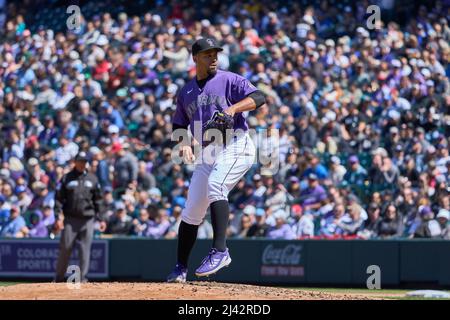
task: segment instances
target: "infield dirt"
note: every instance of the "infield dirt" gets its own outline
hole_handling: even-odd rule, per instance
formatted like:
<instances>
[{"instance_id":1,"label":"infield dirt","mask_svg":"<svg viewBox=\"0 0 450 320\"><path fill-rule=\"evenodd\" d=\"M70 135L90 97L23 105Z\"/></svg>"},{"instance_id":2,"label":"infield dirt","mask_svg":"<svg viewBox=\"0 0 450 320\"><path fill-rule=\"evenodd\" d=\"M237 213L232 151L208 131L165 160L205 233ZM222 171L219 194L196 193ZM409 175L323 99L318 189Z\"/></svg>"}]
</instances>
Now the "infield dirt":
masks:
<instances>
[{"instance_id":1,"label":"infield dirt","mask_svg":"<svg viewBox=\"0 0 450 320\"><path fill-rule=\"evenodd\" d=\"M346 293L344 288L341 292L329 292L317 290L313 291L262 286L200 281L195 281L182 284L156 283L146 283L102 282L81 284L80 289L69 288L66 283L42 283L22 284L0 287L0 300L7 300L11 299L20 300L186 300L306 300L353 300L384 299L388 297L400 297L400 294L387 294L380 291L372 293Z\"/></svg>"}]
</instances>

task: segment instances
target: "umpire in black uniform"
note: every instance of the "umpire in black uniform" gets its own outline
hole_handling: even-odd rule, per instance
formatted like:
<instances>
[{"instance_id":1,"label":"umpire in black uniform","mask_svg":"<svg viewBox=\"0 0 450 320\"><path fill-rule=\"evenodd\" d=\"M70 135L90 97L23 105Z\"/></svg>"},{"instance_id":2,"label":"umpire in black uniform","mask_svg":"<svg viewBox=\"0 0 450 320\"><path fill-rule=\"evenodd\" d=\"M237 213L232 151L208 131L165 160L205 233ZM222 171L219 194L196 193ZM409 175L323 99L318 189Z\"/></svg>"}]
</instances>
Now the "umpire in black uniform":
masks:
<instances>
[{"instance_id":1,"label":"umpire in black uniform","mask_svg":"<svg viewBox=\"0 0 450 320\"><path fill-rule=\"evenodd\" d=\"M89 269L90 254L94 231L95 218L100 216L102 199L100 187L97 177L93 174L87 171L88 155L84 152L79 152L75 158L75 165L74 169L65 175L60 182L55 199L55 204L56 214L64 214L64 228L61 235L60 244L59 255L56 268L55 282L63 282L64 280L73 246L76 240L79 240L80 248L80 259L81 281L86 283L87 279L86 276Z\"/></svg>"}]
</instances>

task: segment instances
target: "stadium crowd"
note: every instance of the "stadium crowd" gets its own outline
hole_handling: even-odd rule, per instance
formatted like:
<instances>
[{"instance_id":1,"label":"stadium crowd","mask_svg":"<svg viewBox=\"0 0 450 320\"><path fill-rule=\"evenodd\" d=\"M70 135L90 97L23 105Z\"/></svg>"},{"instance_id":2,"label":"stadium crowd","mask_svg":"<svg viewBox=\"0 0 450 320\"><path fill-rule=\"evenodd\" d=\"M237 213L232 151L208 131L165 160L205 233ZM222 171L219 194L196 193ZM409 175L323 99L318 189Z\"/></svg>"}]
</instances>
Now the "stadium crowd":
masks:
<instances>
[{"instance_id":1,"label":"stadium crowd","mask_svg":"<svg viewBox=\"0 0 450 320\"><path fill-rule=\"evenodd\" d=\"M137 15L101 13L82 17L80 28L58 32L41 25L29 25L14 2L1 9L0 49L0 237L58 237L63 226L61 213L53 210L58 181L72 168L75 155L82 149L91 156L90 170L98 176L104 195L103 206L108 218L106 231L96 230L97 235L129 235L154 238L175 238L186 198L192 166L175 164L172 160L171 124L178 90L196 74L189 47L197 37L206 36L216 38L225 50L219 54L219 68L242 74L266 94L267 105L249 114L248 125L257 131L268 130L279 134L279 170L270 176L266 167L256 164L229 196L232 213L228 236L237 238L264 237L273 239L334 238L450 238L449 156L450 96L450 46L449 7L439 0L415 8L401 24L394 21L398 9L388 8L381 13L391 17L390 21L376 21L373 30L367 27L369 1L323 1L313 6L292 2L287 3L234 1L214 1L198 10L185 1L156 1L156 7ZM212 228L207 218L199 228L199 238L212 238Z\"/></svg>"}]
</instances>

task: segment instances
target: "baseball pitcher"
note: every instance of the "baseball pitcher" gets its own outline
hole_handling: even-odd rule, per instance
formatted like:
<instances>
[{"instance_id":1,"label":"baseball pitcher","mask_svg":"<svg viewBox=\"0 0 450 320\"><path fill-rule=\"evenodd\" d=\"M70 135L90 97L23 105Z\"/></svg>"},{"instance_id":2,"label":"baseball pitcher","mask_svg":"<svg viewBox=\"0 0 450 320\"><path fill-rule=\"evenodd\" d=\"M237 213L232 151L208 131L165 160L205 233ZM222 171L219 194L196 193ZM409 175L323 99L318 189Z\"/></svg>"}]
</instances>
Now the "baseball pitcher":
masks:
<instances>
[{"instance_id":1,"label":"baseball pitcher","mask_svg":"<svg viewBox=\"0 0 450 320\"><path fill-rule=\"evenodd\" d=\"M243 112L253 110L265 104L264 95L246 79L239 75L218 69L218 52L223 50L212 38L203 38L196 41L192 47L193 59L196 65L196 77L186 84L178 94L176 111L173 120L173 130L190 128L196 142L202 147L199 157L195 157L190 143L181 146L180 150L183 158L187 163L197 160L189 188L186 205L182 212L182 221L179 228L176 266L167 278L168 282L186 282L188 259L196 239L198 227L204 218L209 206L214 234L212 248L196 270L196 276L208 276L227 266L232 262L226 243L226 234L229 218L228 194L251 167L256 154L256 148L248 133L248 128ZM218 144L223 146L214 150ZM210 154L214 154L212 162Z\"/></svg>"}]
</instances>

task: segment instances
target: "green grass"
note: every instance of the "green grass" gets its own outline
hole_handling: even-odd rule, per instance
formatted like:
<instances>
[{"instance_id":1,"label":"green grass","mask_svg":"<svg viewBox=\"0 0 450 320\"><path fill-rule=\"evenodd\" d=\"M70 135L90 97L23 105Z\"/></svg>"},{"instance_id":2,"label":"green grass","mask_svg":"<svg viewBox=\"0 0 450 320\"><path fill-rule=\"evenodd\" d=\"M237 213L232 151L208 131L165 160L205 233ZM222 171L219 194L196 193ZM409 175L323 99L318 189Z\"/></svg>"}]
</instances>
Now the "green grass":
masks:
<instances>
[{"instance_id":1,"label":"green grass","mask_svg":"<svg viewBox=\"0 0 450 320\"><path fill-rule=\"evenodd\" d=\"M381 292L389 294L405 294L410 291L414 291L415 290L403 289L383 289L377 290L375 289L373 290L361 288L311 288L305 287L303 288L294 288L292 289L307 291L318 291L336 293L353 293L357 294L360 293L364 294L371 293L381 293Z\"/></svg>"},{"instance_id":2,"label":"green grass","mask_svg":"<svg viewBox=\"0 0 450 320\"><path fill-rule=\"evenodd\" d=\"M446 300L444 301L450 300L450 299L446 298L433 298L415 297L405 297L407 296L399 297L386 297L380 296L384 299L391 300Z\"/></svg>"},{"instance_id":3,"label":"green grass","mask_svg":"<svg viewBox=\"0 0 450 320\"><path fill-rule=\"evenodd\" d=\"M23 282L0 282L0 287L5 286L10 286L22 283Z\"/></svg>"},{"instance_id":4,"label":"green grass","mask_svg":"<svg viewBox=\"0 0 450 320\"><path fill-rule=\"evenodd\" d=\"M285 287L288 289L307 291L321 292L328 293L351 294L372 294L379 298L394 300L450 300L450 299L433 298L413 297L407 297L406 293L416 290L412 289L387 289L373 290L361 288L315 288L301 287L293 288ZM396 294L400 296L388 296ZM445 292L450 293L450 291L444 290ZM386 294L386 296L383 295Z\"/></svg>"}]
</instances>

